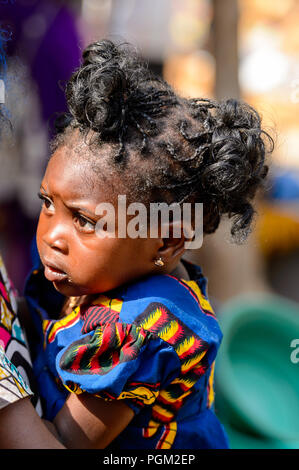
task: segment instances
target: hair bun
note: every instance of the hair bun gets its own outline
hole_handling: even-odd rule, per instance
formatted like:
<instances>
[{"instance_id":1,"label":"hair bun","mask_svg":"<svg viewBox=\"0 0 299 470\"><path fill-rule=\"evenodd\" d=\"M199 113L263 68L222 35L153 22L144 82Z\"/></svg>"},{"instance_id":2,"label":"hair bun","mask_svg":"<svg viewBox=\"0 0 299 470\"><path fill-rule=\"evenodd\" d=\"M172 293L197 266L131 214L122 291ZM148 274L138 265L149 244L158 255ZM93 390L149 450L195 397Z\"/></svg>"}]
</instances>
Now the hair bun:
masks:
<instances>
[{"instance_id":1,"label":"hair bun","mask_svg":"<svg viewBox=\"0 0 299 470\"><path fill-rule=\"evenodd\" d=\"M218 107L218 118L221 123L228 128L244 128L249 129L253 127L260 127L260 118L257 112L247 104L244 103L235 99L228 99L221 102Z\"/></svg>"},{"instance_id":2,"label":"hair bun","mask_svg":"<svg viewBox=\"0 0 299 470\"><path fill-rule=\"evenodd\" d=\"M269 168L265 165L266 145L264 137L270 142L270 152L273 148L273 139L261 129L261 119L257 112L247 103L231 99L215 104L212 116L205 121L210 125L211 142L209 163L202 172L202 183L206 199L213 202L219 213L234 215L234 222L232 228L232 235L246 233L254 214L254 209L250 202L253 198L258 187L261 187Z\"/></svg>"},{"instance_id":3,"label":"hair bun","mask_svg":"<svg viewBox=\"0 0 299 470\"><path fill-rule=\"evenodd\" d=\"M110 41L105 40L91 44L85 49L82 55L83 59L82 65L73 75L67 85L66 93L69 109L75 120L82 128L90 128L101 134L102 137L109 135L118 135L120 130L124 123L126 107L126 99L129 93L129 86L125 70L122 66L121 50Z\"/></svg>"},{"instance_id":4,"label":"hair bun","mask_svg":"<svg viewBox=\"0 0 299 470\"><path fill-rule=\"evenodd\" d=\"M99 65L106 62L117 58L118 54L117 48L114 43L108 40L103 40L91 44L84 50L82 54L83 62L83 66L94 64L98 64Z\"/></svg>"}]
</instances>

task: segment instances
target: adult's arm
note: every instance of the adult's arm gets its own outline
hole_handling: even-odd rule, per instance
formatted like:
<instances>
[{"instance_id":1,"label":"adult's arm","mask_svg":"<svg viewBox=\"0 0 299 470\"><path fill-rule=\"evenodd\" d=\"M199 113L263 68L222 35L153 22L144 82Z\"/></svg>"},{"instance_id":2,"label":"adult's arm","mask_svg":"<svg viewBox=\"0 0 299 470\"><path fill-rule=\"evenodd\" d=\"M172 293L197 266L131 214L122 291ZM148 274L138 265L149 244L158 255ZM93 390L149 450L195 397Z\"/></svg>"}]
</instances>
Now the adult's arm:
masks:
<instances>
[{"instance_id":1,"label":"adult's arm","mask_svg":"<svg viewBox=\"0 0 299 470\"><path fill-rule=\"evenodd\" d=\"M64 447L53 435L36 412L30 401L29 397L18 400L6 406L0 410L0 449L63 449Z\"/></svg>"}]
</instances>

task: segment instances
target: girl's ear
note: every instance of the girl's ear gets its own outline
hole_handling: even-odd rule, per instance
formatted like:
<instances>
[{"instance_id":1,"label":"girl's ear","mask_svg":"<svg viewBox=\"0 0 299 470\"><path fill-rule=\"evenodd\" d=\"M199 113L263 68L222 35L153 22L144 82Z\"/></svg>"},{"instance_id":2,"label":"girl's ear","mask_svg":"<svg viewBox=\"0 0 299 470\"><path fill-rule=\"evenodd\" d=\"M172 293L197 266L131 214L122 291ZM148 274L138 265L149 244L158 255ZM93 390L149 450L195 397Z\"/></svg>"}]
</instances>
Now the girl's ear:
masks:
<instances>
[{"instance_id":1,"label":"girl's ear","mask_svg":"<svg viewBox=\"0 0 299 470\"><path fill-rule=\"evenodd\" d=\"M178 258L182 256L185 250L185 243L191 239L186 238L185 234L184 234L182 226L174 225L173 223L169 223L169 230L166 236L161 238L163 245L159 249L157 255L162 258L165 264L168 265L172 263Z\"/></svg>"}]
</instances>

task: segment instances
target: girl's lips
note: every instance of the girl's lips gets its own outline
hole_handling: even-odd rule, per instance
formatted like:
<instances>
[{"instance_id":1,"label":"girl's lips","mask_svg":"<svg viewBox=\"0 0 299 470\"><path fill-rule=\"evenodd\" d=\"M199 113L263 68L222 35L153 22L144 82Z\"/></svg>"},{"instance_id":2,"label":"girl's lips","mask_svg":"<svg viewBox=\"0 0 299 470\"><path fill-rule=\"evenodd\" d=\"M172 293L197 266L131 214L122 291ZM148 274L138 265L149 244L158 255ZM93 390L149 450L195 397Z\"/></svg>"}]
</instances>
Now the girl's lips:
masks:
<instances>
[{"instance_id":1,"label":"girl's lips","mask_svg":"<svg viewBox=\"0 0 299 470\"><path fill-rule=\"evenodd\" d=\"M66 280L68 277L67 273L66 273L62 271L57 268L52 267L48 265L45 265L44 274L47 279L52 282L56 282Z\"/></svg>"}]
</instances>

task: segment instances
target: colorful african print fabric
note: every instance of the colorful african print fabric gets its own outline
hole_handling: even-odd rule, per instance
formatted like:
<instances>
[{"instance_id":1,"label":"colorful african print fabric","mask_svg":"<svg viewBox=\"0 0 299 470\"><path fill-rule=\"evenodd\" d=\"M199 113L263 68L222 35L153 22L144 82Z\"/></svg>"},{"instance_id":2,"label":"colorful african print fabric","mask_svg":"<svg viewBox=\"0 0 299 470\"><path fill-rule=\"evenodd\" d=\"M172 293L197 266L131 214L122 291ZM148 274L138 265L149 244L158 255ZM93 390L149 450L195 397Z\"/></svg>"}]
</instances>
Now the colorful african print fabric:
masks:
<instances>
[{"instance_id":1,"label":"colorful african print fabric","mask_svg":"<svg viewBox=\"0 0 299 470\"><path fill-rule=\"evenodd\" d=\"M28 373L26 373L31 369L30 358L23 333L17 315L17 307L16 294L6 272L1 256L0 257L0 409L18 400L33 395L29 386Z\"/></svg>"},{"instance_id":2,"label":"colorful african print fabric","mask_svg":"<svg viewBox=\"0 0 299 470\"><path fill-rule=\"evenodd\" d=\"M28 280L27 297L40 330L41 341L34 363L34 368L45 407L45 418L52 420L63 405L68 394L87 392L106 400L123 400L134 410L134 418L127 427L111 444L110 448L127 449L133 448L152 449L228 448L226 433L214 413L213 375L216 356L222 336L219 326L206 294L206 281L198 266L185 262L192 280L182 280L169 275L158 275L149 277L98 296L92 304L77 306L67 317L57 320L49 316L53 311L40 306L35 297L48 287L41 270L37 270ZM56 298L57 306L62 299Z\"/></svg>"}]
</instances>

